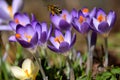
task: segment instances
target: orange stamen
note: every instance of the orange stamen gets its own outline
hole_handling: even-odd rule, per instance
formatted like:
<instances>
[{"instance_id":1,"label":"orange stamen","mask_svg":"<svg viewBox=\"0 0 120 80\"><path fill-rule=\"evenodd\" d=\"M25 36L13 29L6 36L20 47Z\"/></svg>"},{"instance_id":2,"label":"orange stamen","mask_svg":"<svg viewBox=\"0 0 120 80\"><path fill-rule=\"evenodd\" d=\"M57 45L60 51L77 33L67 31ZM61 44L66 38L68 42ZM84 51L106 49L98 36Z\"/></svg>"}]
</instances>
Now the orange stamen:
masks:
<instances>
[{"instance_id":1,"label":"orange stamen","mask_svg":"<svg viewBox=\"0 0 120 80\"><path fill-rule=\"evenodd\" d=\"M19 20L17 19L13 20L15 21L15 23L19 24Z\"/></svg>"},{"instance_id":2,"label":"orange stamen","mask_svg":"<svg viewBox=\"0 0 120 80\"><path fill-rule=\"evenodd\" d=\"M11 17L12 19L13 17L12 7L11 6L7 6L9 7L7 8Z\"/></svg>"},{"instance_id":3,"label":"orange stamen","mask_svg":"<svg viewBox=\"0 0 120 80\"><path fill-rule=\"evenodd\" d=\"M105 18L101 13L97 18L98 21L100 22L105 21Z\"/></svg>"},{"instance_id":4,"label":"orange stamen","mask_svg":"<svg viewBox=\"0 0 120 80\"><path fill-rule=\"evenodd\" d=\"M54 39L54 41L59 43L59 44L64 41L64 39L62 35L59 36Z\"/></svg>"},{"instance_id":5,"label":"orange stamen","mask_svg":"<svg viewBox=\"0 0 120 80\"><path fill-rule=\"evenodd\" d=\"M21 35L16 33L15 36L17 38L21 38Z\"/></svg>"},{"instance_id":6,"label":"orange stamen","mask_svg":"<svg viewBox=\"0 0 120 80\"><path fill-rule=\"evenodd\" d=\"M85 8L81 11L87 13L90 11L86 8Z\"/></svg>"},{"instance_id":7,"label":"orange stamen","mask_svg":"<svg viewBox=\"0 0 120 80\"><path fill-rule=\"evenodd\" d=\"M62 18L65 20L66 20L66 14L63 14Z\"/></svg>"},{"instance_id":8,"label":"orange stamen","mask_svg":"<svg viewBox=\"0 0 120 80\"><path fill-rule=\"evenodd\" d=\"M24 72L26 73L27 77L29 77L29 76L27 68Z\"/></svg>"},{"instance_id":9,"label":"orange stamen","mask_svg":"<svg viewBox=\"0 0 120 80\"><path fill-rule=\"evenodd\" d=\"M85 20L86 19L82 16L80 16L78 21L80 22L78 23L83 23Z\"/></svg>"},{"instance_id":10,"label":"orange stamen","mask_svg":"<svg viewBox=\"0 0 120 80\"><path fill-rule=\"evenodd\" d=\"M27 42L30 42L32 38L32 36L25 34L26 39L27 37Z\"/></svg>"}]
</instances>

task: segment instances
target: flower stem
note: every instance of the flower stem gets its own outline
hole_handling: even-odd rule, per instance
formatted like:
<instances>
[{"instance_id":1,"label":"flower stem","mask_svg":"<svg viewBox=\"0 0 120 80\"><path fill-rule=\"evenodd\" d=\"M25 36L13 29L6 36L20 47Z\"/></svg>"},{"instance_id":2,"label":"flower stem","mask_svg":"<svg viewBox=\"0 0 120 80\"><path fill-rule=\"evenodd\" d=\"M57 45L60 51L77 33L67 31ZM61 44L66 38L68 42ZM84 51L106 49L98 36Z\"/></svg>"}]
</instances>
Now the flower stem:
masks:
<instances>
[{"instance_id":1,"label":"flower stem","mask_svg":"<svg viewBox=\"0 0 120 80\"><path fill-rule=\"evenodd\" d=\"M104 67L108 67L108 38L106 36L104 39L104 48L105 56L105 60Z\"/></svg>"},{"instance_id":2,"label":"flower stem","mask_svg":"<svg viewBox=\"0 0 120 80\"><path fill-rule=\"evenodd\" d=\"M93 60L93 56L91 46L91 33L89 32L87 36L87 42L88 48L87 61L87 67L86 72L88 76L92 71Z\"/></svg>"},{"instance_id":3,"label":"flower stem","mask_svg":"<svg viewBox=\"0 0 120 80\"><path fill-rule=\"evenodd\" d=\"M39 56L39 58L37 57L39 53L38 53L37 49L36 51L29 51L32 52L33 57L34 57L37 62L38 63L41 74L42 74L43 80L48 80L48 77L46 76L41 64L41 60Z\"/></svg>"}]
</instances>

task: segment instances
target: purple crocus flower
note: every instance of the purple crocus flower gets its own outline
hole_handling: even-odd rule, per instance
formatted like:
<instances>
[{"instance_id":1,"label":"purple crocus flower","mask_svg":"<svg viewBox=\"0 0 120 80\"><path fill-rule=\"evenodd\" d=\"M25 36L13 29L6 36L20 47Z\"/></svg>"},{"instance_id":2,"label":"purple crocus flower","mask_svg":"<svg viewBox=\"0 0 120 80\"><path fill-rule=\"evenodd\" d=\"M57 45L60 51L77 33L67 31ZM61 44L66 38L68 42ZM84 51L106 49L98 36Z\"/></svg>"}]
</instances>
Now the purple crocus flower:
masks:
<instances>
[{"instance_id":1,"label":"purple crocus flower","mask_svg":"<svg viewBox=\"0 0 120 80\"><path fill-rule=\"evenodd\" d=\"M73 17L73 21L72 24L75 29L79 32L83 34L85 33L89 33L88 32L90 29L91 23L90 25L91 19L91 18L95 15L96 9L95 7L90 13L89 10L86 8L84 8L78 11L78 12L75 10L73 10L72 14L74 18Z\"/></svg>"},{"instance_id":2,"label":"purple crocus flower","mask_svg":"<svg viewBox=\"0 0 120 80\"><path fill-rule=\"evenodd\" d=\"M39 41L40 46L41 45L45 44L48 40L52 32L52 26L51 24L49 29L48 31L47 23L43 22L42 24L41 22L41 35Z\"/></svg>"},{"instance_id":3,"label":"purple crocus flower","mask_svg":"<svg viewBox=\"0 0 120 80\"><path fill-rule=\"evenodd\" d=\"M10 7L7 3L6 0L0 0L0 18L1 22L6 22L12 19L14 14L19 11L20 11L23 6L23 0L13 0L12 4Z\"/></svg>"},{"instance_id":4,"label":"purple crocus flower","mask_svg":"<svg viewBox=\"0 0 120 80\"><path fill-rule=\"evenodd\" d=\"M10 37L9 40L12 41L18 41L23 47L28 48L32 48L36 46L38 42L38 35L37 30L40 30L39 26L36 26L35 30L34 27L30 24L28 24L25 26L19 24L18 26L17 24L16 33L15 35Z\"/></svg>"},{"instance_id":5,"label":"purple crocus flower","mask_svg":"<svg viewBox=\"0 0 120 80\"><path fill-rule=\"evenodd\" d=\"M28 14L24 13L15 13L13 21L10 21L9 24L13 30L16 30L17 25L19 24L24 26L31 23L31 22L35 20L34 15L32 15L32 20L30 20L30 16L29 18Z\"/></svg>"},{"instance_id":6,"label":"purple crocus flower","mask_svg":"<svg viewBox=\"0 0 120 80\"><path fill-rule=\"evenodd\" d=\"M52 22L55 26L56 27L59 29L63 30L67 30L70 29L71 25L72 17L70 13L66 10L62 10L62 13L59 15L54 14L56 15L50 15L51 20Z\"/></svg>"},{"instance_id":7,"label":"purple crocus flower","mask_svg":"<svg viewBox=\"0 0 120 80\"><path fill-rule=\"evenodd\" d=\"M72 38L71 33L71 31L69 30L67 30L64 36L59 30L55 30L55 37L50 37L50 42L51 42L53 46L49 45L48 44L48 48L52 50L53 51L60 53L64 53L71 49L73 46L76 40L76 35L74 34Z\"/></svg>"},{"instance_id":8,"label":"purple crocus flower","mask_svg":"<svg viewBox=\"0 0 120 80\"><path fill-rule=\"evenodd\" d=\"M91 28L98 32L102 34L105 34L105 36L108 36L108 34L112 27L115 23L116 19L116 15L114 11L110 11L108 15L105 14L107 13L103 12L105 11L99 8L96 14L96 17L93 18L93 23L92 21L93 25Z\"/></svg>"}]
</instances>

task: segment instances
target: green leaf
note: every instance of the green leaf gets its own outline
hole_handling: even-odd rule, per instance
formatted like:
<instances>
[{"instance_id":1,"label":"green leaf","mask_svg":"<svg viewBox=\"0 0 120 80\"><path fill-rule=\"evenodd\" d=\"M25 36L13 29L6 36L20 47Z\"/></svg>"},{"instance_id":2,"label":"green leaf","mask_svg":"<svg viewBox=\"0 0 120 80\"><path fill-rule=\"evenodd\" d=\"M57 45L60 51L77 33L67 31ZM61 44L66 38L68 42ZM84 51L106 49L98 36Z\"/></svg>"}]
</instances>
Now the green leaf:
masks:
<instances>
[{"instance_id":1,"label":"green leaf","mask_svg":"<svg viewBox=\"0 0 120 80\"><path fill-rule=\"evenodd\" d=\"M109 72L104 72L101 77L101 80L106 80L112 76L113 75Z\"/></svg>"},{"instance_id":2,"label":"green leaf","mask_svg":"<svg viewBox=\"0 0 120 80\"><path fill-rule=\"evenodd\" d=\"M116 74L120 74L120 68L113 68L111 71L111 73Z\"/></svg>"},{"instance_id":3,"label":"green leaf","mask_svg":"<svg viewBox=\"0 0 120 80\"><path fill-rule=\"evenodd\" d=\"M115 76L112 76L110 80L117 80Z\"/></svg>"}]
</instances>

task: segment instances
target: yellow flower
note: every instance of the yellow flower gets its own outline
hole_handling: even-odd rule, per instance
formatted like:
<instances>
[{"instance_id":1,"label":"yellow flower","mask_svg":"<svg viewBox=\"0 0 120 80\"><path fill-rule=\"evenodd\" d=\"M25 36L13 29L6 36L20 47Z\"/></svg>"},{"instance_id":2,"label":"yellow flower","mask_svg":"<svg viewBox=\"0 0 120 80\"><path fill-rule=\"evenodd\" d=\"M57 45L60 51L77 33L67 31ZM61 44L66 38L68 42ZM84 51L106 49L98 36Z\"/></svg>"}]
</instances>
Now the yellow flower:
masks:
<instances>
[{"instance_id":1,"label":"yellow flower","mask_svg":"<svg viewBox=\"0 0 120 80\"><path fill-rule=\"evenodd\" d=\"M36 64L32 62L33 61L29 59L25 59L22 65L22 68L21 68L17 66L13 66L11 67L11 71L16 78L22 80L28 79L32 80L36 80L35 79L38 73L39 69L37 62Z\"/></svg>"}]
</instances>

